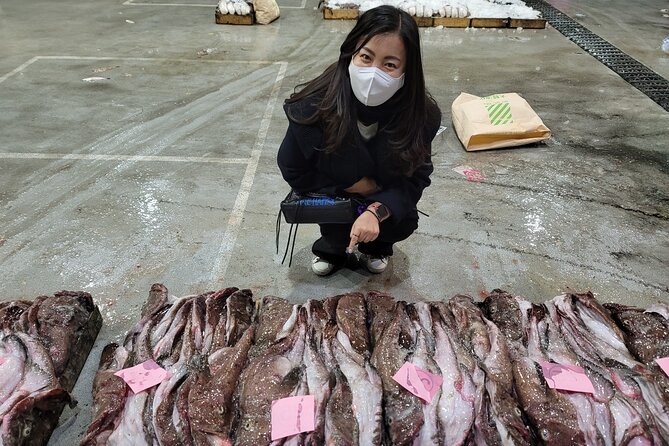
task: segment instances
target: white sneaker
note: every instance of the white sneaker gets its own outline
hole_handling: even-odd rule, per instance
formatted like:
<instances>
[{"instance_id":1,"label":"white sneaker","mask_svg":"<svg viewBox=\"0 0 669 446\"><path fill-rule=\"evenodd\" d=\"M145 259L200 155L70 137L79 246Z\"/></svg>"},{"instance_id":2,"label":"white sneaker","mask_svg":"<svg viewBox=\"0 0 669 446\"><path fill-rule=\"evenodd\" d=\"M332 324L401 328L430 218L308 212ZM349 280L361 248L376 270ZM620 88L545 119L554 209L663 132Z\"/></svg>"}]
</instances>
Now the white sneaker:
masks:
<instances>
[{"instance_id":1,"label":"white sneaker","mask_svg":"<svg viewBox=\"0 0 669 446\"><path fill-rule=\"evenodd\" d=\"M317 256L312 259L312 263L311 268L314 273L319 276L325 276L331 273L335 269L335 265Z\"/></svg>"},{"instance_id":2,"label":"white sneaker","mask_svg":"<svg viewBox=\"0 0 669 446\"><path fill-rule=\"evenodd\" d=\"M389 257L385 256L377 256L362 254L360 259L362 264L367 268L370 273L379 274L385 271L389 261Z\"/></svg>"}]
</instances>

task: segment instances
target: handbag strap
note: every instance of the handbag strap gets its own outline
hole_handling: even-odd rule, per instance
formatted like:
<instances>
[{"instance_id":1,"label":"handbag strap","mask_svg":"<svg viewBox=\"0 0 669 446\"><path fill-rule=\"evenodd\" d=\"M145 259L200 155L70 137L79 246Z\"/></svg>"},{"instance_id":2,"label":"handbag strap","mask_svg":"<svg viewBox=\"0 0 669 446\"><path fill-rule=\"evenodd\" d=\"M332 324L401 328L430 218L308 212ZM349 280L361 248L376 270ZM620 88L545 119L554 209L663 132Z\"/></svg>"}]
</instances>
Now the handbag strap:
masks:
<instances>
[{"instance_id":1,"label":"handbag strap","mask_svg":"<svg viewBox=\"0 0 669 446\"><path fill-rule=\"evenodd\" d=\"M292 266L292 261L295 244L296 240L297 232L299 224L290 224L289 232L284 253L281 264L283 265L285 261L286 257L288 253L289 246L291 247L290 252L289 263L289 267ZM281 223L281 208L277 214L276 227L276 254L280 253L279 252L280 231ZM293 233L293 226L296 229ZM291 235L292 237L292 247L291 244Z\"/></svg>"}]
</instances>

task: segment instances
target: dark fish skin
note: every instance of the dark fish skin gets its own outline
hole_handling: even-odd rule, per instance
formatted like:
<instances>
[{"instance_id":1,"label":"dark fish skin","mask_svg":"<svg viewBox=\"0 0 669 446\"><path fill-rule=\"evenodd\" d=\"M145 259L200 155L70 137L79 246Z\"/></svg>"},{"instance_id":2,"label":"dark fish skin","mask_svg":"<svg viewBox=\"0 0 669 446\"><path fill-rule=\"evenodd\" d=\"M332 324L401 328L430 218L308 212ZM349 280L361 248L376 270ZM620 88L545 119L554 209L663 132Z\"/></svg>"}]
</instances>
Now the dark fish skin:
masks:
<instances>
[{"instance_id":1,"label":"dark fish skin","mask_svg":"<svg viewBox=\"0 0 669 446\"><path fill-rule=\"evenodd\" d=\"M519 342L527 346L527 340L522 328L521 317L522 317L520 308L514 297L502 290L496 289L490 293L480 305L482 310L487 318L495 323L508 341L513 342Z\"/></svg>"},{"instance_id":2,"label":"dark fish skin","mask_svg":"<svg viewBox=\"0 0 669 446\"><path fill-rule=\"evenodd\" d=\"M17 325L22 314L31 306L32 302L20 300L18 301L6 302L0 303L0 331L14 331L18 328Z\"/></svg>"},{"instance_id":3,"label":"dark fish skin","mask_svg":"<svg viewBox=\"0 0 669 446\"><path fill-rule=\"evenodd\" d=\"M188 410L188 396L192 388L195 375L191 374L177 390L176 398L174 404L180 420L180 425L181 429L176 430L179 436L179 445L186 446L193 446L193 441Z\"/></svg>"},{"instance_id":4,"label":"dark fish skin","mask_svg":"<svg viewBox=\"0 0 669 446\"><path fill-rule=\"evenodd\" d=\"M517 397L523 409L536 429L538 438L537 443L553 446L567 446L585 444L585 437L578 427L577 414L574 406L555 390L548 388L534 361L529 358L526 347L527 339L522 326L522 314L519 304L512 295L499 290L494 290L485 300L481 306L486 315L500 330L505 336L509 345L509 352L512 362L515 388Z\"/></svg>"},{"instance_id":5,"label":"dark fish skin","mask_svg":"<svg viewBox=\"0 0 669 446\"><path fill-rule=\"evenodd\" d=\"M656 313L648 313L641 309L624 305L611 303L602 304L610 313L613 319L623 331L627 347L631 353L635 355L640 361L646 364L653 362L655 358L665 357L669 356L669 322L663 317Z\"/></svg>"},{"instance_id":6,"label":"dark fish skin","mask_svg":"<svg viewBox=\"0 0 669 446\"><path fill-rule=\"evenodd\" d=\"M370 340L370 350L373 351L379 338L385 328L393 318L393 314L395 310L395 301L393 297L388 294L376 291L369 291L367 295L366 301L368 318L370 322L370 328L369 332Z\"/></svg>"},{"instance_id":7,"label":"dark fish skin","mask_svg":"<svg viewBox=\"0 0 669 446\"><path fill-rule=\"evenodd\" d=\"M39 335L38 330L39 326L38 313L40 306L45 300L49 299L49 296L41 295L36 297L32 304L24 311L22 312L16 325L17 331L22 331L34 335Z\"/></svg>"},{"instance_id":8,"label":"dark fish skin","mask_svg":"<svg viewBox=\"0 0 669 446\"><path fill-rule=\"evenodd\" d=\"M610 312L612 317L625 334L625 343L631 353L648 367L653 373L653 379L657 382L665 407L669 407L669 378L655 361L655 358L669 357L669 322L661 314L650 312L645 312L641 309L612 303L602 305Z\"/></svg>"},{"instance_id":9,"label":"dark fish skin","mask_svg":"<svg viewBox=\"0 0 669 446\"><path fill-rule=\"evenodd\" d=\"M151 286L148 299L143 306L141 312L141 318L150 318L168 304L168 289L162 284L156 283Z\"/></svg>"},{"instance_id":10,"label":"dark fish skin","mask_svg":"<svg viewBox=\"0 0 669 446\"><path fill-rule=\"evenodd\" d=\"M341 295L334 296L328 297L323 301L323 306L326 316L327 321L331 321L332 323L336 324L336 310L338 302L341 297Z\"/></svg>"},{"instance_id":11,"label":"dark fish skin","mask_svg":"<svg viewBox=\"0 0 669 446\"><path fill-rule=\"evenodd\" d=\"M367 318L367 313L364 295L361 293L349 293L344 295L339 299L336 311L337 323L339 328L347 335L354 350L365 358L368 358L370 353L369 341L369 337L366 324Z\"/></svg>"},{"instance_id":12,"label":"dark fish skin","mask_svg":"<svg viewBox=\"0 0 669 446\"><path fill-rule=\"evenodd\" d=\"M127 391L127 386L123 379L113 374L123 368L128 355L124 348L113 343L106 346L102 352L98 370L93 381L93 392L94 396L93 407L93 420L89 426L85 438L81 441L80 446L93 446L104 443L115 427L115 422L122 413L124 408Z\"/></svg>"},{"instance_id":13,"label":"dark fish skin","mask_svg":"<svg viewBox=\"0 0 669 446\"><path fill-rule=\"evenodd\" d=\"M293 308L293 304L282 298L271 296L265 296L262 300L261 308L258 314L258 320L256 332L256 341L250 352L250 357L255 357L262 353L267 347L276 341L277 334L280 332L284 324L291 315Z\"/></svg>"},{"instance_id":14,"label":"dark fish skin","mask_svg":"<svg viewBox=\"0 0 669 446\"><path fill-rule=\"evenodd\" d=\"M231 442L231 430L233 418L232 401L240 374L247 361L248 353L253 341L256 327L252 325L244 334L236 346L223 348L208 357L208 365L196 374L188 396L188 411L194 444L206 446L213 442L223 445L225 441Z\"/></svg>"},{"instance_id":15,"label":"dark fish skin","mask_svg":"<svg viewBox=\"0 0 669 446\"><path fill-rule=\"evenodd\" d=\"M358 434L358 425L351 409L352 405L352 393L350 387L343 374L337 370L335 373L336 378L336 382L326 408L326 423L325 427L326 439L327 446L352 446L357 445Z\"/></svg>"},{"instance_id":16,"label":"dark fish skin","mask_svg":"<svg viewBox=\"0 0 669 446\"><path fill-rule=\"evenodd\" d=\"M385 415L386 430L388 435L388 445L411 445L419 433L424 423L424 418L420 400L397 383L393 378L394 374L399 370L413 351L416 341L416 335L407 313L405 302L397 302L393 319L389 322L376 342L370 361L378 372L383 384L383 400ZM373 320L373 326L379 320Z\"/></svg>"},{"instance_id":17,"label":"dark fish skin","mask_svg":"<svg viewBox=\"0 0 669 446\"><path fill-rule=\"evenodd\" d=\"M254 304L252 298L252 290L244 289L235 292L227 298L226 338L227 346L234 346L238 341L246 330L252 324L254 313Z\"/></svg>"},{"instance_id":18,"label":"dark fish skin","mask_svg":"<svg viewBox=\"0 0 669 446\"><path fill-rule=\"evenodd\" d=\"M48 348L51 356L56 374L60 376L67 366L69 359L72 355L72 347L76 342L77 333L86 323L94 310L94 306L91 295L85 292L61 291L41 302L37 311L38 327L38 334Z\"/></svg>"}]
</instances>

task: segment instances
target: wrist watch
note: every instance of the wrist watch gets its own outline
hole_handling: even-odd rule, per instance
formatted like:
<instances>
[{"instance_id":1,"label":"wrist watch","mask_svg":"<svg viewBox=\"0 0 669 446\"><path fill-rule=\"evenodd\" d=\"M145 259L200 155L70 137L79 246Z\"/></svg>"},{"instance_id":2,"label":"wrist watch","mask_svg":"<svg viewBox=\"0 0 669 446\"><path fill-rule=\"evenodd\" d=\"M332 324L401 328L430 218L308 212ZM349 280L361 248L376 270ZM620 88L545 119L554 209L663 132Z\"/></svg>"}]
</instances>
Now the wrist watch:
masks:
<instances>
[{"instance_id":1,"label":"wrist watch","mask_svg":"<svg viewBox=\"0 0 669 446\"><path fill-rule=\"evenodd\" d=\"M371 211L377 218L381 222L387 219L390 215L390 211L386 206L379 202L375 202L366 208Z\"/></svg>"}]
</instances>

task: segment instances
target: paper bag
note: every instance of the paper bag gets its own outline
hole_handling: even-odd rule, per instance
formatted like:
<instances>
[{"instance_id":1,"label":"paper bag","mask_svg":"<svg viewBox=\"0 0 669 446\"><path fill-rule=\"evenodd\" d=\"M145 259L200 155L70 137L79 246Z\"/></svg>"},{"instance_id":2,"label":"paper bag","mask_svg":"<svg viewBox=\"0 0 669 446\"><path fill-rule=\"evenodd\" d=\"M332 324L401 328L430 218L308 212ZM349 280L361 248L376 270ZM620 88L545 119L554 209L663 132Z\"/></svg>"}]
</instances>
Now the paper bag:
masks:
<instances>
[{"instance_id":1,"label":"paper bag","mask_svg":"<svg viewBox=\"0 0 669 446\"><path fill-rule=\"evenodd\" d=\"M550 131L526 101L516 93L510 93L498 94L485 97L480 97L465 93L461 93L454 101L452 105L452 121L457 134L465 149L471 151L518 146L548 139L551 135Z\"/></svg>"},{"instance_id":2,"label":"paper bag","mask_svg":"<svg viewBox=\"0 0 669 446\"><path fill-rule=\"evenodd\" d=\"M277 19L280 15L280 10L275 0L253 0L253 4L255 13L255 18L257 23L262 24L268 24Z\"/></svg>"}]
</instances>

